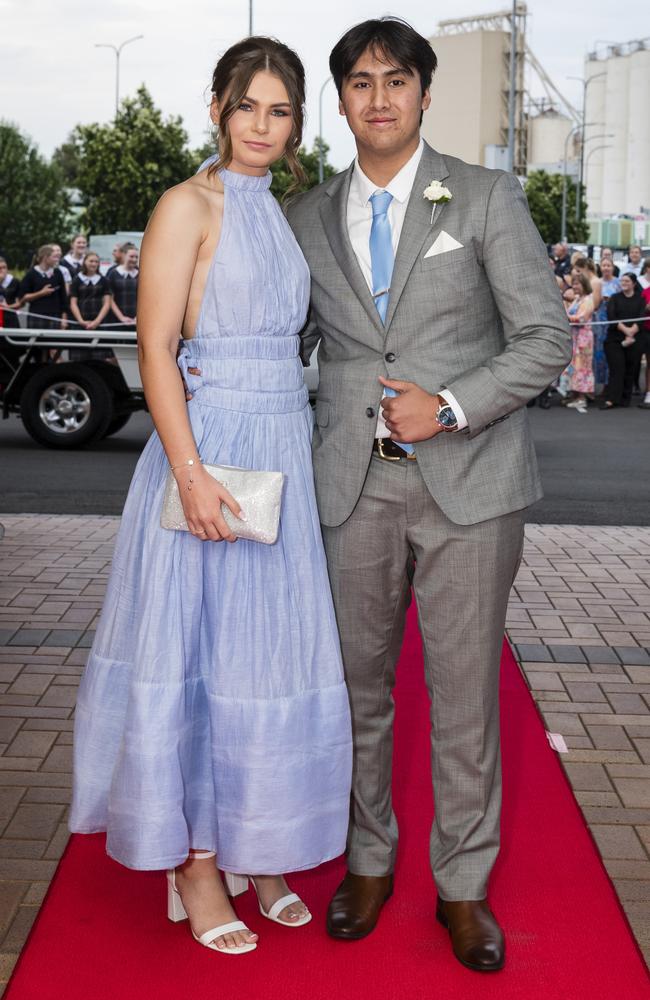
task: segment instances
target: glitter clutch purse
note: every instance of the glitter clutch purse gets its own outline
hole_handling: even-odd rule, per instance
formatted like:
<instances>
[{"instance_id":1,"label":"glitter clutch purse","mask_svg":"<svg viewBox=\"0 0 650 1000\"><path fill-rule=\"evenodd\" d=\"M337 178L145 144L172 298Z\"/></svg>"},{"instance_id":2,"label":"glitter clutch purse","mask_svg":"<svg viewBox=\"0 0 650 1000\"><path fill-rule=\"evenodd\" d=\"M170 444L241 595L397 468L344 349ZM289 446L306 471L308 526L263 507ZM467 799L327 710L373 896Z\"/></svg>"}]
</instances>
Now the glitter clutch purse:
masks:
<instances>
[{"instance_id":1,"label":"glitter clutch purse","mask_svg":"<svg viewBox=\"0 0 650 1000\"><path fill-rule=\"evenodd\" d=\"M280 472L257 471L227 466L203 464L204 470L228 490L246 514L246 521L239 520L223 502L221 512L229 528L236 537L273 545L277 538L279 524L284 474ZM188 531L177 482L170 470L166 483L160 522L163 529Z\"/></svg>"}]
</instances>

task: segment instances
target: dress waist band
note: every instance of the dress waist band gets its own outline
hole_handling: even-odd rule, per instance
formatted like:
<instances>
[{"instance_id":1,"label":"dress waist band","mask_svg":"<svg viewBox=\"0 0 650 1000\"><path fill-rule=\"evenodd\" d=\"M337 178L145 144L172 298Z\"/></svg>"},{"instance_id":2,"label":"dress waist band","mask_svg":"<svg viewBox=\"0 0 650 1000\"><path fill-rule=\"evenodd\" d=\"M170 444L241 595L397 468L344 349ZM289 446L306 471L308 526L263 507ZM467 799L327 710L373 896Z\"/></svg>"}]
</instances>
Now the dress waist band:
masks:
<instances>
[{"instance_id":1,"label":"dress waist band","mask_svg":"<svg viewBox=\"0 0 650 1000\"><path fill-rule=\"evenodd\" d=\"M193 359L207 358L216 360L237 359L283 360L298 357L300 345L298 334L287 336L277 336L273 335L263 336L227 337L223 336L207 337L198 337L181 341L181 353Z\"/></svg>"},{"instance_id":2,"label":"dress waist band","mask_svg":"<svg viewBox=\"0 0 650 1000\"><path fill-rule=\"evenodd\" d=\"M228 410L258 414L281 414L302 411L309 403L309 394L305 385L296 390L284 392L272 392L245 390L203 384L194 390L192 402L201 406L210 406Z\"/></svg>"}]
</instances>

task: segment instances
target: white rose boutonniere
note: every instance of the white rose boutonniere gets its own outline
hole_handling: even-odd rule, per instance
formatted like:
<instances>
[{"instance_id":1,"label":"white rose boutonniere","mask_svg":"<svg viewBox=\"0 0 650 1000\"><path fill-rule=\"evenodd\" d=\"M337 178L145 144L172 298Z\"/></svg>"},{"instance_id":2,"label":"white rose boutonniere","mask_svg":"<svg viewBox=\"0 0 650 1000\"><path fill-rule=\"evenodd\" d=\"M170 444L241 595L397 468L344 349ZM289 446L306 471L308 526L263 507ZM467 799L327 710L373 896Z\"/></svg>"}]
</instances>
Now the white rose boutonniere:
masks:
<instances>
[{"instance_id":1,"label":"white rose boutonniere","mask_svg":"<svg viewBox=\"0 0 650 1000\"><path fill-rule=\"evenodd\" d=\"M452 199L452 194L439 180L433 180L425 189L423 193L423 197L432 202L431 222L432 222L436 204L444 204L448 202Z\"/></svg>"}]
</instances>

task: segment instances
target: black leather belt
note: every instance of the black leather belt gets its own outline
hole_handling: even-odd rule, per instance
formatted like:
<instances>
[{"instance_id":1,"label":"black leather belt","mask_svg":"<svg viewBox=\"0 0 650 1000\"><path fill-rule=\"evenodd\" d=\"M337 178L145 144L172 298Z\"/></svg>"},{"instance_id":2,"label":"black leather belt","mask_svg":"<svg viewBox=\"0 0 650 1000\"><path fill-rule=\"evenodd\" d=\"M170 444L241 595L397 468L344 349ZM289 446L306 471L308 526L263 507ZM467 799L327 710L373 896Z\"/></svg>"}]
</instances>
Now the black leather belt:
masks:
<instances>
[{"instance_id":1,"label":"black leather belt","mask_svg":"<svg viewBox=\"0 0 650 1000\"><path fill-rule=\"evenodd\" d=\"M416 460L415 452L408 453L398 444L389 438L375 438L373 444L373 453L378 455L382 459L386 461L398 461L402 459L412 460Z\"/></svg>"}]
</instances>

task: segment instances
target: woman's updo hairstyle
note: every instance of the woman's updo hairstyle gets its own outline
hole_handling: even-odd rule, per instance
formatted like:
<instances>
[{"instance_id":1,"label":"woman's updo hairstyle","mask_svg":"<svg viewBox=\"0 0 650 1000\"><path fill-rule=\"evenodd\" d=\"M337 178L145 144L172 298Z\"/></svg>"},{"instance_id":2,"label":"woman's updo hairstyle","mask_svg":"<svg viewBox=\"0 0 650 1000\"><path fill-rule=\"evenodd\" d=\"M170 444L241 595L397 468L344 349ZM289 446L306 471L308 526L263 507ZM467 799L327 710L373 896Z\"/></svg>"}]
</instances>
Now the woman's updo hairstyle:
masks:
<instances>
[{"instance_id":1,"label":"woman's updo hairstyle","mask_svg":"<svg viewBox=\"0 0 650 1000\"><path fill-rule=\"evenodd\" d=\"M305 86L305 73L301 60L291 48L273 38L261 36L253 36L245 39L229 48L219 60L213 74L211 91L219 106L218 149L218 159L209 167L209 173L228 166L232 159L233 152L228 123L245 96L251 81L258 72L267 71L282 81L287 91L292 113L292 129L285 151L285 157L296 186L305 182L306 176L297 156L301 143L304 120Z\"/></svg>"}]
</instances>

